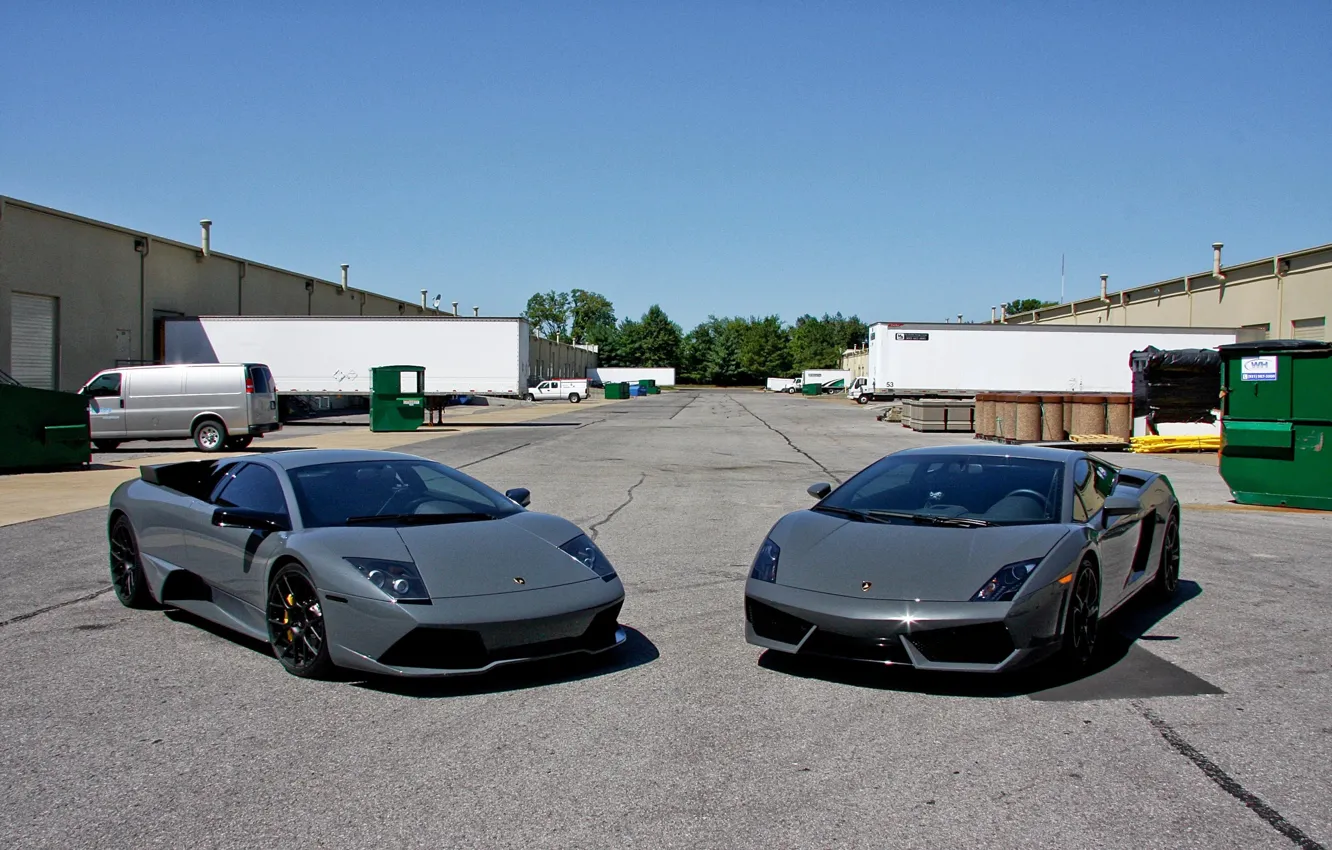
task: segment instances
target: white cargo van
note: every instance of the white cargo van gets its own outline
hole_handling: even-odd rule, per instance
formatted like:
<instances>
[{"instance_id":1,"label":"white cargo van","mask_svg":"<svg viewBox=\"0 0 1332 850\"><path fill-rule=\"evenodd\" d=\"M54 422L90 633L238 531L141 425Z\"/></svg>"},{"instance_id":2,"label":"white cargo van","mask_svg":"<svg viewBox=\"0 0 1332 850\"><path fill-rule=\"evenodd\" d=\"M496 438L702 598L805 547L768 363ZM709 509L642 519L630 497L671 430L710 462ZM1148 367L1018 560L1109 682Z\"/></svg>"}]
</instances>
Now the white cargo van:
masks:
<instances>
[{"instance_id":1,"label":"white cargo van","mask_svg":"<svg viewBox=\"0 0 1332 850\"><path fill-rule=\"evenodd\" d=\"M553 379L541 382L526 393L525 399L529 401L557 399L567 398L571 403L578 403L588 395L588 381L584 379Z\"/></svg>"},{"instance_id":2,"label":"white cargo van","mask_svg":"<svg viewBox=\"0 0 1332 850\"><path fill-rule=\"evenodd\" d=\"M98 450L112 451L123 441L192 438L201 451L239 450L248 446L254 437L280 429L276 387L266 364L196 364L129 367L100 371L79 392L89 400L91 437Z\"/></svg>"},{"instance_id":3,"label":"white cargo van","mask_svg":"<svg viewBox=\"0 0 1332 850\"><path fill-rule=\"evenodd\" d=\"M766 379L766 391L789 393L788 394L800 392L801 388L801 378L782 378L770 377Z\"/></svg>"}]
</instances>

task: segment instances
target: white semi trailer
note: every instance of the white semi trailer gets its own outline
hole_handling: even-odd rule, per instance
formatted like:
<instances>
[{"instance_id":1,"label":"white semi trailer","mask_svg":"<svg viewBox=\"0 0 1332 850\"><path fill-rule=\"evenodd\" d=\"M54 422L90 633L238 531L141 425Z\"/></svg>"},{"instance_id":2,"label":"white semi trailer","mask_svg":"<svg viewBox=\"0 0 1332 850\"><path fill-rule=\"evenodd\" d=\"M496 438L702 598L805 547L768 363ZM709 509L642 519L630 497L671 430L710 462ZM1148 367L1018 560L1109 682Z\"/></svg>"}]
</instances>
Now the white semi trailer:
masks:
<instances>
[{"instance_id":1,"label":"white semi trailer","mask_svg":"<svg viewBox=\"0 0 1332 850\"><path fill-rule=\"evenodd\" d=\"M1131 352L1153 346L1160 349L1201 349L1238 341L1245 335L1240 329L1124 326L897 323L877 323L870 326L867 374L852 381L846 395L859 402L933 396L968 396L987 391L1028 392L1132 392Z\"/></svg>"},{"instance_id":2,"label":"white semi trailer","mask_svg":"<svg viewBox=\"0 0 1332 850\"><path fill-rule=\"evenodd\" d=\"M389 317L211 317L163 319L165 363L262 363L268 366L282 395L369 395L372 367L409 364L425 368L425 395L467 394L518 397L528 392L530 330L527 321L520 318Z\"/></svg>"}]
</instances>

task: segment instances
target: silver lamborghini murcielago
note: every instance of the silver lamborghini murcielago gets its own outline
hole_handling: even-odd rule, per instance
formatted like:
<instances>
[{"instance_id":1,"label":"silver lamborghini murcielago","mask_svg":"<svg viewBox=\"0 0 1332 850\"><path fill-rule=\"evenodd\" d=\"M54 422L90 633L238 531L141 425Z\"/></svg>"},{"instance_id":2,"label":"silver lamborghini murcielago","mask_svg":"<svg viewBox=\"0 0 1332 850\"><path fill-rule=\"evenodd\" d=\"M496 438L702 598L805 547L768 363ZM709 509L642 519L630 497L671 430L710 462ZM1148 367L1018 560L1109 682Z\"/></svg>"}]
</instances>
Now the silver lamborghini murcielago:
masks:
<instances>
[{"instance_id":1,"label":"silver lamborghini murcielago","mask_svg":"<svg viewBox=\"0 0 1332 850\"><path fill-rule=\"evenodd\" d=\"M1100 618L1145 590L1167 598L1178 589L1180 553L1178 501L1165 475L1116 467L1083 452L1050 448L989 445L910 449L882 458L834 490L824 483L809 487L818 504L779 519L759 548L745 589L746 636L751 644L803 656L830 656L936 670L998 673L1056 656L1075 669L1092 658Z\"/></svg>"},{"instance_id":2,"label":"silver lamborghini murcielago","mask_svg":"<svg viewBox=\"0 0 1332 850\"><path fill-rule=\"evenodd\" d=\"M580 528L562 518L525 510L531 495L521 488L502 494L450 467L412 455L369 451L299 450L287 452L142 467L140 478L121 485L110 499L108 527L112 581L119 600L131 607L170 605L269 643L283 666L298 677L327 676L337 667L400 676L441 676L481 672L511 662L562 655L601 653L626 641L617 621L625 592L613 566Z\"/></svg>"}]
</instances>

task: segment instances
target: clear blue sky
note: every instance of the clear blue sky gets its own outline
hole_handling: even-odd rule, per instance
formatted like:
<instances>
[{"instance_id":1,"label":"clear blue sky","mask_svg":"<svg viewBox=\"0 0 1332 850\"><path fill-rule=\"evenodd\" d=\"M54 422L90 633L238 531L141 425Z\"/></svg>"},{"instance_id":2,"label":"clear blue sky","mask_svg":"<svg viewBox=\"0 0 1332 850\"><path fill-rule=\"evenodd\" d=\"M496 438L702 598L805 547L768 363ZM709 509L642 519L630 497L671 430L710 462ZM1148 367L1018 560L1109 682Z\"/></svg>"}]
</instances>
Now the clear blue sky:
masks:
<instances>
[{"instance_id":1,"label":"clear blue sky","mask_svg":"<svg viewBox=\"0 0 1332 850\"><path fill-rule=\"evenodd\" d=\"M1207 269L1212 241L1225 241L1227 264L1332 241L1332 2L1190 3L601 2L237 3L31 3L0 2L5 68L0 89L0 193L193 243L199 217L213 218L215 249L333 280L348 261L355 286L414 299L422 287L490 315L516 314L533 291L582 287L609 295L622 317L657 302L687 330L709 314L855 313L867 320L987 319L990 306L1015 297L1058 297L1060 253L1066 253L1069 297L1095 294L1103 271L1114 289Z\"/></svg>"}]
</instances>

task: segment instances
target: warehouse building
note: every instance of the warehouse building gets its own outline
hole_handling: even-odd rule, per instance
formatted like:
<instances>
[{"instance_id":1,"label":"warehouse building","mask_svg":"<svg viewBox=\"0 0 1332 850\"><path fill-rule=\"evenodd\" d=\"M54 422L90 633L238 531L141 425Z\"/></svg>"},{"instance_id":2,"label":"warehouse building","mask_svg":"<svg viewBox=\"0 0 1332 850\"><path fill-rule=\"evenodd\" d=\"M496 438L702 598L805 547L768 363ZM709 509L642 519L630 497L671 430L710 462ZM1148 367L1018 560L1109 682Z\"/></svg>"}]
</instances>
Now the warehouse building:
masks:
<instances>
[{"instance_id":1,"label":"warehouse building","mask_svg":"<svg viewBox=\"0 0 1332 850\"><path fill-rule=\"evenodd\" d=\"M844 351L840 359L840 368L851 372L852 380L858 377L866 377L868 373L868 358L869 350L867 343L863 345L857 345Z\"/></svg>"},{"instance_id":2,"label":"warehouse building","mask_svg":"<svg viewBox=\"0 0 1332 850\"><path fill-rule=\"evenodd\" d=\"M1222 243L1213 245L1213 270L1122 290L1110 291L1107 276L1101 276L1101 295L997 319L1012 324L1035 323L1188 327L1239 327L1257 330L1265 337L1328 340L1327 319L1332 310L1332 244L1223 268L1221 260Z\"/></svg>"},{"instance_id":3,"label":"warehouse building","mask_svg":"<svg viewBox=\"0 0 1332 850\"><path fill-rule=\"evenodd\" d=\"M200 244L190 245L0 195L0 369L29 387L76 390L94 373L104 368L162 362L162 318L203 315L322 316L412 316L430 313L451 314L422 298L418 304L349 287L347 265L336 282L293 272L211 250L209 222L201 222ZM597 363L595 351L534 338L529 371L533 378L582 374Z\"/></svg>"}]
</instances>

